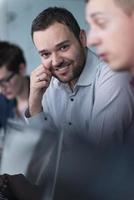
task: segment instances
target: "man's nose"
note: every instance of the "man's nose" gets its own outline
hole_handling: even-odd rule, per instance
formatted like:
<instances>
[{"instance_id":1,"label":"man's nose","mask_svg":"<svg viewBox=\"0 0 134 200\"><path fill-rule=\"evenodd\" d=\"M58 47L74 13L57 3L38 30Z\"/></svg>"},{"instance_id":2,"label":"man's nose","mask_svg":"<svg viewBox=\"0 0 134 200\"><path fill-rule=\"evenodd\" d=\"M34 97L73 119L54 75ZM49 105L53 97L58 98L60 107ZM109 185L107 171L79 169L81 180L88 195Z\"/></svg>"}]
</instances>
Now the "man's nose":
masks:
<instances>
[{"instance_id":1,"label":"man's nose","mask_svg":"<svg viewBox=\"0 0 134 200\"><path fill-rule=\"evenodd\" d=\"M53 68L54 67L55 67L59 65L63 62L63 58L57 53L53 53L52 56L52 60L51 60Z\"/></svg>"},{"instance_id":2,"label":"man's nose","mask_svg":"<svg viewBox=\"0 0 134 200\"><path fill-rule=\"evenodd\" d=\"M90 47L90 46L97 47L100 43L101 39L100 41L100 37L99 37L97 32L90 30L87 34L87 46Z\"/></svg>"}]
</instances>

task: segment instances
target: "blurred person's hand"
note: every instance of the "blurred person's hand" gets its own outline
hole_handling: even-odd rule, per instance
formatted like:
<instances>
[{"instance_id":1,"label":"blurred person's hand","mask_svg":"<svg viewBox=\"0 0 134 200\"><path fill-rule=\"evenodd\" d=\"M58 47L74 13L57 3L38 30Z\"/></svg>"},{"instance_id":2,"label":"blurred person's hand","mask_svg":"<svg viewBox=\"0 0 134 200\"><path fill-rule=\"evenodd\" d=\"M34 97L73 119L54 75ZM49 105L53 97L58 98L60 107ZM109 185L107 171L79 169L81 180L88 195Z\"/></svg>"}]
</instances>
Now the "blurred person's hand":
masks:
<instances>
[{"instance_id":1,"label":"blurred person's hand","mask_svg":"<svg viewBox=\"0 0 134 200\"><path fill-rule=\"evenodd\" d=\"M31 116L33 116L37 114L42 111L42 107L41 103L42 99L44 93L48 87L50 83L52 75L49 69L48 69L41 64L31 73L30 82L30 88L29 105L29 112Z\"/></svg>"}]
</instances>

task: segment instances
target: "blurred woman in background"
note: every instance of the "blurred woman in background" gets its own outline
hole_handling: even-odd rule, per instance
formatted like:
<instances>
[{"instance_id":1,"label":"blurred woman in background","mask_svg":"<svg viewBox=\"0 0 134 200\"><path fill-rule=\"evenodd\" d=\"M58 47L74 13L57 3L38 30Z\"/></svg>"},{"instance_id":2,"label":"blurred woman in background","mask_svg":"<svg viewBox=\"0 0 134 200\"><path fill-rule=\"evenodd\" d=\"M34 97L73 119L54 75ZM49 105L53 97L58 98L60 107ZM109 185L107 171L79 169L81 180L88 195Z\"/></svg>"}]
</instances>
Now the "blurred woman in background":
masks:
<instances>
[{"instance_id":1,"label":"blurred woman in background","mask_svg":"<svg viewBox=\"0 0 134 200\"><path fill-rule=\"evenodd\" d=\"M6 41L0 41L0 91L3 96L3 102L4 106L1 104L2 110L0 110L2 120L4 120L3 127L1 125L0 132L0 155L1 159L0 168L0 173L8 173L12 174L19 173L23 173L27 170L27 166L30 159L33 151L34 145L37 141L39 137L39 134L35 134L34 130L26 124L24 117L24 113L28 104L29 90L30 84L30 80L28 76L26 76L26 62L23 51L18 45L10 43Z\"/></svg>"}]
</instances>

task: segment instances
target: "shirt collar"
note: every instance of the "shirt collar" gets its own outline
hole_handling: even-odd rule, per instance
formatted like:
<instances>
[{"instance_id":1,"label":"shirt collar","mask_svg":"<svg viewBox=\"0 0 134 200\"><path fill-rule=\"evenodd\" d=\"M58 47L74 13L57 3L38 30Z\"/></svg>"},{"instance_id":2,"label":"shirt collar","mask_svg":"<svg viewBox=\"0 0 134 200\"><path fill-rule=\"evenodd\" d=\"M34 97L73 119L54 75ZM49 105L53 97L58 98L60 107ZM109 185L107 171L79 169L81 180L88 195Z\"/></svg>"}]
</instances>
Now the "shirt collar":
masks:
<instances>
[{"instance_id":1,"label":"shirt collar","mask_svg":"<svg viewBox=\"0 0 134 200\"><path fill-rule=\"evenodd\" d=\"M88 49L87 52L87 56L85 66L78 80L77 85L82 86L87 86L91 84L92 84L92 83L94 79L98 68L99 60L99 59L96 54L92 52L92 51Z\"/></svg>"}]
</instances>

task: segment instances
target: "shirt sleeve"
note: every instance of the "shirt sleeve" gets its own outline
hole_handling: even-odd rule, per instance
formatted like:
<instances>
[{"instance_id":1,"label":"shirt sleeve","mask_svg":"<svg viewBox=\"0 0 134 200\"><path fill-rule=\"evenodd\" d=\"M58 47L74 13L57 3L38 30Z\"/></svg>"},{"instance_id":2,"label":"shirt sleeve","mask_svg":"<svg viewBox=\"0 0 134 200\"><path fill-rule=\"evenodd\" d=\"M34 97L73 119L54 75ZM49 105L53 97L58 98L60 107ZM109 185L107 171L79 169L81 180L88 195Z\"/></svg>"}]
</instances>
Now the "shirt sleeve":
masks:
<instances>
[{"instance_id":1,"label":"shirt sleeve","mask_svg":"<svg viewBox=\"0 0 134 200\"><path fill-rule=\"evenodd\" d=\"M134 89L132 85L130 83L131 78L132 78L130 74L125 72L115 72L111 71L109 67L105 65L101 67L99 72L98 73L98 78L97 78L95 87L94 104L92 112L92 114L90 126L93 137L100 145L112 143L116 144L117 143L126 143L129 132L128 134L130 128L134 122ZM131 134L131 136L134 141L134 133L132 136Z\"/></svg>"},{"instance_id":2,"label":"shirt sleeve","mask_svg":"<svg viewBox=\"0 0 134 200\"><path fill-rule=\"evenodd\" d=\"M56 130L57 128L54 123L53 120L50 115L45 112L41 112L36 115L31 117L29 116L28 115L28 108L25 113L25 120L27 124L31 127L44 131L46 130L52 132L50 131L54 132L58 131Z\"/></svg>"}]
</instances>

